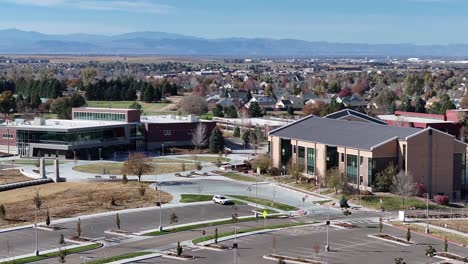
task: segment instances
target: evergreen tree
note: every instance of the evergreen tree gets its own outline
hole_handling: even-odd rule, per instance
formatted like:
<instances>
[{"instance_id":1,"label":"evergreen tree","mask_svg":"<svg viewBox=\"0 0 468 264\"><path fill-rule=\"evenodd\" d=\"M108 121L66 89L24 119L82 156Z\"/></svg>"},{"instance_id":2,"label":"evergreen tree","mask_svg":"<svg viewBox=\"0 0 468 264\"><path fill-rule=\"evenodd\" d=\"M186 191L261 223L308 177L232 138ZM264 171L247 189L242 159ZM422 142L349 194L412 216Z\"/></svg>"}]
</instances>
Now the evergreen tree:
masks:
<instances>
[{"instance_id":1,"label":"evergreen tree","mask_svg":"<svg viewBox=\"0 0 468 264\"><path fill-rule=\"evenodd\" d=\"M238 116L237 110L236 109L234 105L231 105L227 107L224 111L224 113L225 117L230 118L237 118Z\"/></svg>"},{"instance_id":2,"label":"evergreen tree","mask_svg":"<svg viewBox=\"0 0 468 264\"><path fill-rule=\"evenodd\" d=\"M258 103L259 102L254 101L250 103L248 112L250 117L261 117L263 116L262 109Z\"/></svg>"},{"instance_id":3,"label":"evergreen tree","mask_svg":"<svg viewBox=\"0 0 468 264\"><path fill-rule=\"evenodd\" d=\"M223 151L225 146L223 134L219 128L215 127L213 130L209 139L209 147L211 151L215 153L220 153L218 152Z\"/></svg>"},{"instance_id":4,"label":"evergreen tree","mask_svg":"<svg viewBox=\"0 0 468 264\"><path fill-rule=\"evenodd\" d=\"M155 97L154 90L154 88L149 84L147 84L143 93L143 101L148 103L153 101Z\"/></svg>"},{"instance_id":5,"label":"evergreen tree","mask_svg":"<svg viewBox=\"0 0 468 264\"><path fill-rule=\"evenodd\" d=\"M212 112L214 117L222 117L224 116L222 107L220 105L216 104L215 108L213 108Z\"/></svg>"},{"instance_id":6,"label":"evergreen tree","mask_svg":"<svg viewBox=\"0 0 468 264\"><path fill-rule=\"evenodd\" d=\"M234 129L233 136L236 137L240 137L240 129L237 125Z\"/></svg>"},{"instance_id":7,"label":"evergreen tree","mask_svg":"<svg viewBox=\"0 0 468 264\"><path fill-rule=\"evenodd\" d=\"M426 102L421 98L419 98L416 100L415 107L414 111L418 113L426 113L426 107L425 109Z\"/></svg>"},{"instance_id":8,"label":"evergreen tree","mask_svg":"<svg viewBox=\"0 0 468 264\"><path fill-rule=\"evenodd\" d=\"M289 106L287 109L287 110L288 115L292 115L290 116L294 115L294 110L292 106Z\"/></svg>"}]
</instances>

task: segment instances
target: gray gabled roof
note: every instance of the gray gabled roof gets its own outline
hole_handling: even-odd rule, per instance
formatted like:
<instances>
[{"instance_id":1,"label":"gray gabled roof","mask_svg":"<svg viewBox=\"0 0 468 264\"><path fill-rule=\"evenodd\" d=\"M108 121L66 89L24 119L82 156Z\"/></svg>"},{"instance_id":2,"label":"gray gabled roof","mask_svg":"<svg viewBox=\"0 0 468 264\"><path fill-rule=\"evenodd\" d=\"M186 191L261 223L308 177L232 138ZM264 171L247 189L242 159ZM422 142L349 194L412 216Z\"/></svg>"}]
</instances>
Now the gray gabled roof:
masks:
<instances>
[{"instance_id":1,"label":"gray gabled roof","mask_svg":"<svg viewBox=\"0 0 468 264\"><path fill-rule=\"evenodd\" d=\"M380 119L376 118L370 116L356 111L351 109L345 109L326 115L325 118L338 119L342 119L348 116L353 116L361 119L364 121L366 121L379 124L386 124L386 122Z\"/></svg>"},{"instance_id":2,"label":"gray gabled roof","mask_svg":"<svg viewBox=\"0 0 468 264\"><path fill-rule=\"evenodd\" d=\"M358 149L371 150L373 147L393 139L404 139L409 136L421 131L421 129L401 127L395 127L371 123L348 121L317 117L312 115L277 129L270 132L269 135L276 136L283 138L300 140L325 144L327 145L348 147Z\"/></svg>"}]
</instances>

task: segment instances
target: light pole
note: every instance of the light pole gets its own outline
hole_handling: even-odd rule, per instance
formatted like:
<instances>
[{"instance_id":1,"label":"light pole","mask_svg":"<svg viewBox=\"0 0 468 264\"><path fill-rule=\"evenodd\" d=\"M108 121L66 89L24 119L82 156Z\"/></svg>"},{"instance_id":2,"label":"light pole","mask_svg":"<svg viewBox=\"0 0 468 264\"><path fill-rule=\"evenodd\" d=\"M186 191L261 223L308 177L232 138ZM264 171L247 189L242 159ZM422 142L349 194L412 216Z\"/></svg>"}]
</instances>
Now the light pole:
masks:
<instances>
[{"instance_id":1,"label":"light pole","mask_svg":"<svg viewBox=\"0 0 468 264\"><path fill-rule=\"evenodd\" d=\"M327 219L326 226L327 224L327 229L326 238L327 242L325 247L325 251L328 252L330 251L329 242L329 227L330 223L329 219L329 215L328 213Z\"/></svg>"},{"instance_id":2,"label":"light pole","mask_svg":"<svg viewBox=\"0 0 468 264\"><path fill-rule=\"evenodd\" d=\"M426 220L427 220L426 224L425 233L428 234L429 234L429 223L428 225L429 217L429 193L427 193L426 196Z\"/></svg>"},{"instance_id":3,"label":"light pole","mask_svg":"<svg viewBox=\"0 0 468 264\"><path fill-rule=\"evenodd\" d=\"M234 226L235 236L235 241L233 246L234 252L234 264L237 264L237 251L238 247L237 242L237 228L238 227Z\"/></svg>"},{"instance_id":4,"label":"light pole","mask_svg":"<svg viewBox=\"0 0 468 264\"><path fill-rule=\"evenodd\" d=\"M35 206L35 221L34 225L35 229L35 248L36 246L35 252L35 256L39 256L38 238L38 234L37 221L37 206Z\"/></svg>"},{"instance_id":5,"label":"light pole","mask_svg":"<svg viewBox=\"0 0 468 264\"><path fill-rule=\"evenodd\" d=\"M161 193L161 187L158 183L157 178L156 168L157 168L156 164L155 162L154 170L155 176L155 180L154 187L155 191L158 191L158 196L158 200L159 200L157 204L159 207L159 226L158 228L160 232L161 232L163 228L162 223L162 210ZM159 187L159 191L158 189L158 184L159 185Z\"/></svg>"}]
</instances>

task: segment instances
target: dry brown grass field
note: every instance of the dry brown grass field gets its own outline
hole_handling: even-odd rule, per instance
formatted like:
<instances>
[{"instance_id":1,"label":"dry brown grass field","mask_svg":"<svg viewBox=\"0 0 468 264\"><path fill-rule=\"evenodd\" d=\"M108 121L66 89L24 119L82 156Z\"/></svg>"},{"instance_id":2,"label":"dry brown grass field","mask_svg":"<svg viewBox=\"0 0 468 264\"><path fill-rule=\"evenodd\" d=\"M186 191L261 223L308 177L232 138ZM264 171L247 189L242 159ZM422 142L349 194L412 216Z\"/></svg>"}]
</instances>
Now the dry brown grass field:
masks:
<instances>
[{"instance_id":1,"label":"dry brown grass field","mask_svg":"<svg viewBox=\"0 0 468 264\"><path fill-rule=\"evenodd\" d=\"M33 198L38 190L43 203L39 215L39 221L44 221L48 209L52 222L55 219L116 210L154 206L159 194L144 183L145 193L142 197L139 189L140 185L136 182L129 182L126 184L119 182L95 182L93 183L54 183L0 192L0 204L4 205L6 209L6 220L0 220L0 227L23 225L34 221L34 207ZM173 199L169 193L161 192L162 203L166 203ZM112 196L114 197L115 205L111 205Z\"/></svg>"},{"instance_id":2,"label":"dry brown grass field","mask_svg":"<svg viewBox=\"0 0 468 264\"><path fill-rule=\"evenodd\" d=\"M19 172L19 170L13 170L4 170L0 171L0 184L4 184L16 182L20 182L24 181L31 180L30 178L26 177Z\"/></svg>"}]
</instances>

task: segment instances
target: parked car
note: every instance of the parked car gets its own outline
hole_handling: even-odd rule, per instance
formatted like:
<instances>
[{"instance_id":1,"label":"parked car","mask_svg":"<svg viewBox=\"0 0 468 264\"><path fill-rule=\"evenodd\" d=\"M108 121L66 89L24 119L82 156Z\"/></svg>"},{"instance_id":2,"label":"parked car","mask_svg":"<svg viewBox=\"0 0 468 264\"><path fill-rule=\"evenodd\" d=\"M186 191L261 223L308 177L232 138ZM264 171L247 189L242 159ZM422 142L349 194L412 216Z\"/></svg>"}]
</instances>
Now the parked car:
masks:
<instances>
[{"instance_id":1,"label":"parked car","mask_svg":"<svg viewBox=\"0 0 468 264\"><path fill-rule=\"evenodd\" d=\"M214 195L212 200L214 201L212 202L223 205L225 204L229 204L230 202L226 197L219 195Z\"/></svg>"}]
</instances>

